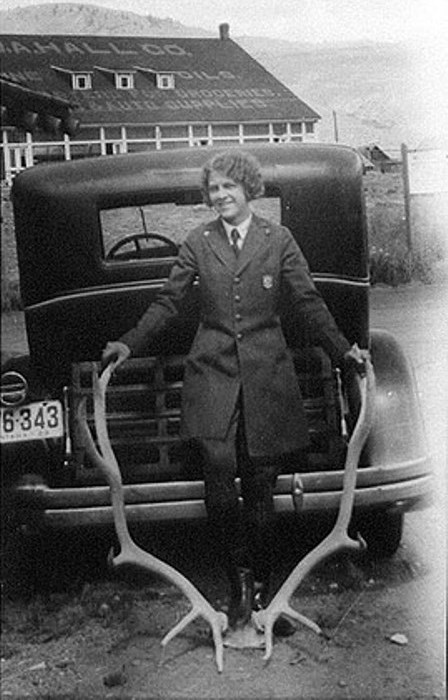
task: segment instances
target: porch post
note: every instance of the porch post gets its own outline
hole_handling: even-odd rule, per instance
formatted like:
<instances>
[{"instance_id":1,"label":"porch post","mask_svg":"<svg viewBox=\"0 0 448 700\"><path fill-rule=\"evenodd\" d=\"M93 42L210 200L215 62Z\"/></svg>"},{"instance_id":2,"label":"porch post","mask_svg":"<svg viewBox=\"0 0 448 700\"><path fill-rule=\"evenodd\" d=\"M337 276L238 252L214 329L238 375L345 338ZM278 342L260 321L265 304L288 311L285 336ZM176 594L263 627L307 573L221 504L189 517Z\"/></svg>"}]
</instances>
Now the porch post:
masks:
<instances>
[{"instance_id":1,"label":"porch post","mask_svg":"<svg viewBox=\"0 0 448 700\"><path fill-rule=\"evenodd\" d=\"M4 158L5 178L7 185L10 186L12 182L11 161L11 155L8 140L8 135L5 129L2 132L2 138Z\"/></svg>"},{"instance_id":2,"label":"porch post","mask_svg":"<svg viewBox=\"0 0 448 700\"><path fill-rule=\"evenodd\" d=\"M71 159L70 139L68 134L64 133L63 137L64 141L64 157L66 161L72 160Z\"/></svg>"},{"instance_id":3,"label":"porch post","mask_svg":"<svg viewBox=\"0 0 448 700\"><path fill-rule=\"evenodd\" d=\"M25 159L25 164L27 168L34 166L33 153L33 145L32 136L31 132L27 131L25 137L26 143L24 151Z\"/></svg>"}]
</instances>

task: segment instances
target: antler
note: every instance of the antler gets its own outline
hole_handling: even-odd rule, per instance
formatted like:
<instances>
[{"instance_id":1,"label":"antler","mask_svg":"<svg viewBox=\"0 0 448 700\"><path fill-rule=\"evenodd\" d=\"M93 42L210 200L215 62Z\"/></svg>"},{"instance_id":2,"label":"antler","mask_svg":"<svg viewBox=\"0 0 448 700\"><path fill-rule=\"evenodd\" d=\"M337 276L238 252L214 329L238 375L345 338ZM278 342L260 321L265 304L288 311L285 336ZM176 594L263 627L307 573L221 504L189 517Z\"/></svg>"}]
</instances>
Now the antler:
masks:
<instances>
[{"instance_id":1,"label":"antler","mask_svg":"<svg viewBox=\"0 0 448 700\"><path fill-rule=\"evenodd\" d=\"M126 522L123 487L120 469L111 445L107 429L105 403L107 386L114 369L113 363L108 365L99 378L95 363L92 368L95 425L99 449L98 451L87 423L85 398L80 403L78 409L79 424L88 455L101 471L109 483L115 528L120 546L120 553L111 559L114 566L130 564L139 566L163 577L179 588L191 602L191 610L166 634L161 643L164 647L191 622L199 617L204 618L211 626L215 648L215 658L219 673L223 668L223 643L222 634L227 629L228 621L225 613L216 611L190 581L173 567L140 548L132 539Z\"/></svg>"},{"instance_id":2,"label":"antler","mask_svg":"<svg viewBox=\"0 0 448 700\"><path fill-rule=\"evenodd\" d=\"M264 629L265 645L265 652L264 659L268 660L272 653L273 642L272 635L274 622L282 614L300 622L321 635L321 628L311 620L300 614L290 606L289 601L299 584L318 562L339 550L344 549L358 550L366 546L359 534L357 540L351 539L348 534L348 528L351 518L356 482L356 474L359 458L373 422L374 410L375 379L372 365L370 359L366 358L366 376L358 379L360 385L361 401L360 414L348 445L343 480L343 492L341 498L337 520L332 530L326 538L300 561L281 587L266 609L253 613L254 624L260 629Z\"/></svg>"}]
</instances>

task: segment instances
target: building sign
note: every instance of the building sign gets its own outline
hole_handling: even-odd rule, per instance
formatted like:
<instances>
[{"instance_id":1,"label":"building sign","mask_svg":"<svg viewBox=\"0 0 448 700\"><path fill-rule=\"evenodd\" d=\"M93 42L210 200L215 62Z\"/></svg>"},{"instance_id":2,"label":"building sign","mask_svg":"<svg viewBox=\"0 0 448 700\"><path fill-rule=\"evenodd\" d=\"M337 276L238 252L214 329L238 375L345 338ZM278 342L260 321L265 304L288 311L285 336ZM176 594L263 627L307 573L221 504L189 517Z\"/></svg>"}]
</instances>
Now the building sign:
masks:
<instances>
[{"instance_id":1,"label":"building sign","mask_svg":"<svg viewBox=\"0 0 448 700\"><path fill-rule=\"evenodd\" d=\"M408 151L408 162L409 192L411 195L420 194L432 194L448 192L448 151L441 149L432 149L430 150Z\"/></svg>"},{"instance_id":2,"label":"building sign","mask_svg":"<svg viewBox=\"0 0 448 700\"><path fill-rule=\"evenodd\" d=\"M163 101L153 90L140 90L138 94L132 97L112 94L110 90L98 90L87 95L77 95L77 102L80 108L87 111L118 112L152 111L163 109L169 112L175 112L181 110L206 110L261 109L278 103L282 100L282 96L269 89L249 89L219 90L176 90L176 96L168 100L164 97Z\"/></svg>"},{"instance_id":3,"label":"building sign","mask_svg":"<svg viewBox=\"0 0 448 700\"><path fill-rule=\"evenodd\" d=\"M161 44L147 41L135 42L135 48L128 48L119 45L118 41L108 41L102 42L102 46L96 45L88 40L52 40L47 42L35 40L25 42L20 40L0 41L0 54L20 56L29 55L36 55L67 56L71 57L78 56L87 56L98 57L102 55L129 57L145 54L153 56L191 56L192 54L184 48L174 43L167 43Z\"/></svg>"}]
</instances>

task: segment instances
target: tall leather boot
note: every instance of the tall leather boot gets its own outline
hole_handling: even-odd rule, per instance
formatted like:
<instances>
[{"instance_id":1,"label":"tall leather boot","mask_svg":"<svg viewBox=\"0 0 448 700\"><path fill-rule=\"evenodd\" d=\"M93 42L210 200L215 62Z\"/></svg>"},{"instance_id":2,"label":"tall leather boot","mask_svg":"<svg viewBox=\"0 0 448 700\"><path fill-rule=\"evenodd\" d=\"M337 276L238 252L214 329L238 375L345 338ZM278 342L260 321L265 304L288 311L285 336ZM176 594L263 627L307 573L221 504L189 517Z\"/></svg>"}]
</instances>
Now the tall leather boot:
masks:
<instances>
[{"instance_id":1,"label":"tall leather boot","mask_svg":"<svg viewBox=\"0 0 448 700\"><path fill-rule=\"evenodd\" d=\"M213 543L218 565L223 568L229 582L230 591L228 609L229 626L234 628L239 625L243 625L251 618L253 591L253 575L251 571L246 565L247 556L244 532L241 526L239 509L229 510L229 512L218 517L209 517L209 530Z\"/></svg>"},{"instance_id":2,"label":"tall leather boot","mask_svg":"<svg viewBox=\"0 0 448 700\"><path fill-rule=\"evenodd\" d=\"M272 590L272 577L270 575L265 577L262 581L254 581L253 611L265 610L273 597ZM280 617L276 619L273 628L273 635L279 637L287 637L293 635L296 628L291 621L285 617Z\"/></svg>"},{"instance_id":3,"label":"tall leather boot","mask_svg":"<svg viewBox=\"0 0 448 700\"><path fill-rule=\"evenodd\" d=\"M275 566L274 555L273 518L267 518L262 524L254 527L253 530L254 570L255 574L253 604L253 610L259 610L267 608L273 596L272 583L272 572ZM285 637L293 635L296 628L292 622L285 617L279 617L275 622L273 628L274 635L280 637Z\"/></svg>"},{"instance_id":4,"label":"tall leather boot","mask_svg":"<svg viewBox=\"0 0 448 700\"><path fill-rule=\"evenodd\" d=\"M228 612L229 627L232 628L243 626L250 621L253 608L254 582L252 571L248 568L236 567L229 575L231 590Z\"/></svg>"},{"instance_id":5,"label":"tall leather boot","mask_svg":"<svg viewBox=\"0 0 448 700\"><path fill-rule=\"evenodd\" d=\"M255 580L254 583L253 610L258 611L266 608L268 605L272 597L271 592L271 576L269 575L263 580Z\"/></svg>"}]
</instances>

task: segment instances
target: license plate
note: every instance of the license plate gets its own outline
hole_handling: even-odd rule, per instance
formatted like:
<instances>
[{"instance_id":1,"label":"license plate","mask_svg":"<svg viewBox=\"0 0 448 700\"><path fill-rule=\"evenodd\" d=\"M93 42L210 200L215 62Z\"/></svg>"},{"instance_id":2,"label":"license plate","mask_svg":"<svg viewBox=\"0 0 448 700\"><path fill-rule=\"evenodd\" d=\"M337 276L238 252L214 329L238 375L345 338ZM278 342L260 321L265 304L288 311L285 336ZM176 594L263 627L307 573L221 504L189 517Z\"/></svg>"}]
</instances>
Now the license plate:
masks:
<instances>
[{"instance_id":1,"label":"license plate","mask_svg":"<svg viewBox=\"0 0 448 700\"><path fill-rule=\"evenodd\" d=\"M1 408L0 442L5 443L61 437L63 434L63 417L62 406L60 402L56 400L32 403L12 408Z\"/></svg>"}]
</instances>

